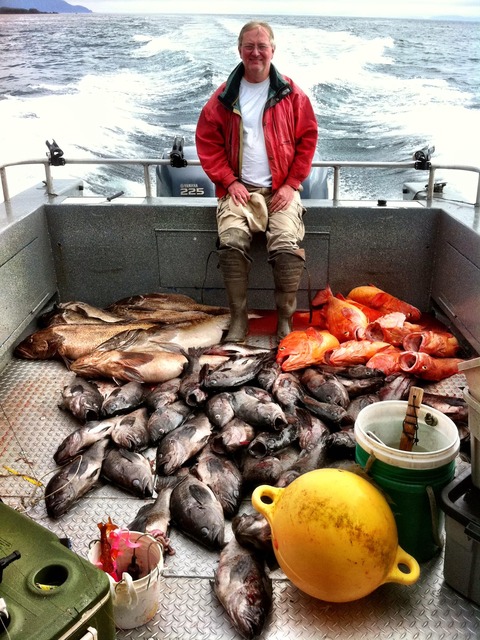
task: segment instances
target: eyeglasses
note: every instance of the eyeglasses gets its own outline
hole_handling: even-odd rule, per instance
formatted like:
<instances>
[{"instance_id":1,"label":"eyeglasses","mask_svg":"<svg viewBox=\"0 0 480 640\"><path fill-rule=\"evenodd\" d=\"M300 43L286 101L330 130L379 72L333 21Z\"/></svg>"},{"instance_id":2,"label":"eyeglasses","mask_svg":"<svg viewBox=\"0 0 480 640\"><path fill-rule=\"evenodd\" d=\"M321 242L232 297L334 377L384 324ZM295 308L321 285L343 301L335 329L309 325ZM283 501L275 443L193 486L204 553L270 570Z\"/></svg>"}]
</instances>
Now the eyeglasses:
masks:
<instances>
[{"instance_id":1,"label":"eyeglasses","mask_svg":"<svg viewBox=\"0 0 480 640\"><path fill-rule=\"evenodd\" d=\"M267 51L271 48L271 45L263 44L256 45L248 44L246 45L241 45L242 49L249 53L253 52L256 48L261 53L263 53Z\"/></svg>"}]
</instances>

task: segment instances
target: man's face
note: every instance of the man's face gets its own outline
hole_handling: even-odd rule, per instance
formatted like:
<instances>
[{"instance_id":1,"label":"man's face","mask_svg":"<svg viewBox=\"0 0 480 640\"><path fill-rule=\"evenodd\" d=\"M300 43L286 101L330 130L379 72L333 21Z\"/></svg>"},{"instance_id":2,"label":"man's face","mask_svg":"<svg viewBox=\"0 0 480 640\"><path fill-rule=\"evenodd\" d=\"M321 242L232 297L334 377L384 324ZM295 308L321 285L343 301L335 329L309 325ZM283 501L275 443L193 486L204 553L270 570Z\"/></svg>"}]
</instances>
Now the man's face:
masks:
<instances>
[{"instance_id":1,"label":"man's face","mask_svg":"<svg viewBox=\"0 0 480 640\"><path fill-rule=\"evenodd\" d=\"M245 79L250 82L254 83L263 81L268 77L271 63L274 53L274 48L270 42L268 33L265 29L258 27L246 32L243 37L242 43L239 47L240 56L245 67Z\"/></svg>"}]
</instances>

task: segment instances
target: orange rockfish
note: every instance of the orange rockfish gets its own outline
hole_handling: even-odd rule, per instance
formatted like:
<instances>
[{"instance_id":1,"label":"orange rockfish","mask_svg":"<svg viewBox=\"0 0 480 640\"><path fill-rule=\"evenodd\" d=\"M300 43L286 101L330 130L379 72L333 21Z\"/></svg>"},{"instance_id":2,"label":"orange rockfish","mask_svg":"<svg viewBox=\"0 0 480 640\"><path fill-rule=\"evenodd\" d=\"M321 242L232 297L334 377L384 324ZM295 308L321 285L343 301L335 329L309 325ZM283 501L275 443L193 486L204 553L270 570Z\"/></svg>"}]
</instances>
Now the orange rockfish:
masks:
<instances>
[{"instance_id":1,"label":"orange rockfish","mask_svg":"<svg viewBox=\"0 0 480 640\"><path fill-rule=\"evenodd\" d=\"M400 367L402 371L409 373L416 377L432 381L439 381L458 373L458 364L463 359L455 358L436 358L424 353L407 351L401 353L399 360Z\"/></svg>"},{"instance_id":2,"label":"orange rockfish","mask_svg":"<svg viewBox=\"0 0 480 640\"><path fill-rule=\"evenodd\" d=\"M333 335L341 342L363 338L365 330L369 322L368 318L363 311L350 301L334 296L330 287L329 285L326 288L317 292L312 302L312 307L322 307L322 311L324 316L327 329Z\"/></svg>"},{"instance_id":3,"label":"orange rockfish","mask_svg":"<svg viewBox=\"0 0 480 640\"><path fill-rule=\"evenodd\" d=\"M405 337L411 333L423 330L423 325L413 324L407 321L404 313L398 312L392 312L384 315L368 325L365 332L365 338L372 340L382 340L396 346L401 346Z\"/></svg>"},{"instance_id":4,"label":"orange rockfish","mask_svg":"<svg viewBox=\"0 0 480 640\"><path fill-rule=\"evenodd\" d=\"M446 358L456 356L460 346L456 337L447 331L443 332L429 330L412 332L405 336L403 340L403 348L407 351L414 351L426 353L434 356Z\"/></svg>"},{"instance_id":5,"label":"orange rockfish","mask_svg":"<svg viewBox=\"0 0 480 640\"><path fill-rule=\"evenodd\" d=\"M361 303L374 309L382 311L386 314L393 312L400 312L405 314L407 320L412 321L418 321L421 316L420 310L415 307L372 285L360 286L352 289L347 296L347 298Z\"/></svg>"},{"instance_id":6,"label":"orange rockfish","mask_svg":"<svg viewBox=\"0 0 480 640\"><path fill-rule=\"evenodd\" d=\"M276 359L277 364L280 364L283 371L290 371L306 367L313 364L322 363L326 351L336 347L340 344L337 338L328 331L324 330L319 331L312 327L310 327L304 331L293 331L279 342Z\"/></svg>"},{"instance_id":7,"label":"orange rockfish","mask_svg":"<svg viewBox=\"0 0 480 640\"><path fill-rule=\"evenodd\" d=\"M324 358L325 362L329 365L336 366L347 366L359 364L366 364L368 360L380 350L390 347L389 343L381 341L359 340L351 340L342 343L337 347L326 352Z\"/></svg>"},{"instance_id":8,"label":"orange rockfish","mask_svg":"<svg viewBox=\"0 0 480 640\"><path fill-rule=\"evenodd\" d=\"M384 349L380 350L369 359L366 364L367 367L373 369L379 369L387 376L401 371L399 360L402 352L399 348L392 345L390 345Z\"/></svg>"},{"instance_id":9,"label":"orange rockfish","mask_svg":"<svg viewBox=\"0 0 480 640\"><path fill-rule=\"evenodd\" d=\"M359 302L355 300L349 299L348 302L353 305L359 309L365 314L369 321L371 323L378 319L384 315L384 311L375 309ZM337 292L336 297L344 301L348 299L341 294Z\"/></svg>"}]
</instances>

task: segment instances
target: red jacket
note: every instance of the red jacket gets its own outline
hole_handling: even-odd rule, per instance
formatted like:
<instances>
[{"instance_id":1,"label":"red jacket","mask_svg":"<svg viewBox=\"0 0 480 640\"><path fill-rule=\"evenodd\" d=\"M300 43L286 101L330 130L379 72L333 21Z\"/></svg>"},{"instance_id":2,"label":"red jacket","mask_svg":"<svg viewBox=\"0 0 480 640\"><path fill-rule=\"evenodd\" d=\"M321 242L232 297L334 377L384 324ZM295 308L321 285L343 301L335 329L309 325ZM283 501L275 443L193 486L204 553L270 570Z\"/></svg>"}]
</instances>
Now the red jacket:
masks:
<instances>
[{"instance_id":1,"label":"red jacket","mask_svg":"<svg viewBox=\"0 0 480 640\"><path fill-rule=\"evenodd\" d=\"M280 75L272 64L270 71L270 88L263 116L264 136L272 177L272 191L278 190L285 183L297 190L309 174L316 147L318 134L318 126L310 100L303 91L288 78ZM216 194L219 198L225 195L230 184L239 178L241 171L242 149L242 122L239 101L240 82L244 72L243 63L240 63L229 76L228 80L215 91L202 110L197 124L196 135L196 146L201 165L208 176L216 186Z\"/></svg>"}]
</instances>

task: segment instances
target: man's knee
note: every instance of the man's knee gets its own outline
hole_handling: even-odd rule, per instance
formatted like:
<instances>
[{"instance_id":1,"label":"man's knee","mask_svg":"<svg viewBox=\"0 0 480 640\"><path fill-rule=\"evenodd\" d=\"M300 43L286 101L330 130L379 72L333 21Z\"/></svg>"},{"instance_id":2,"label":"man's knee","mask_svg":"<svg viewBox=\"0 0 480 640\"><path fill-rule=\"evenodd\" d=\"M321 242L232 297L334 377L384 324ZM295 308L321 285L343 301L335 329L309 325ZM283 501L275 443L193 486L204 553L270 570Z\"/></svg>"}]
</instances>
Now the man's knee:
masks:
<instances>
[{"instance_id":1,"label":"man's knee","mask_svg":"<svg viewBox=\"0 0 480 640\"><path fill-rule=\"evenodd\" d=\"M241 229L232 227L219 234L218 239L218 249L235 249L246 255L249 253L251 240L249 235Z\"/></svg>"}]
</instances>

